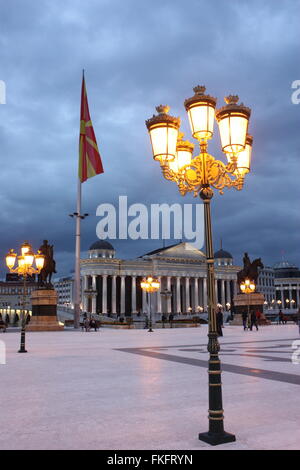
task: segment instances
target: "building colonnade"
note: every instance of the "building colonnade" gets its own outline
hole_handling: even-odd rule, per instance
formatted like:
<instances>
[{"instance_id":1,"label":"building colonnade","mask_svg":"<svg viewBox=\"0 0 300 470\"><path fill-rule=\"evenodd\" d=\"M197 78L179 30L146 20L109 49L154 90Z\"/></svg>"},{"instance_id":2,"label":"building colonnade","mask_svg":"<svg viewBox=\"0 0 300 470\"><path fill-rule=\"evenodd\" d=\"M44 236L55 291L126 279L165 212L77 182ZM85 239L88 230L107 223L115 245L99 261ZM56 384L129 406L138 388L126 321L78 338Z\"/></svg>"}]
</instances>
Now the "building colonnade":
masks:
<instances>
[{"instance_id":1,"label":"building colonnade","mask_svg":"<svg viewBox=\"0 0 300 470\"><path fill-rule=\"evenodd\" d=\"M125 315L129 316L136 313L146 314L148 308L147 295L140 287L142 277L137 275L125 275L92 274L83 276L83 287L82 310L92 314L100 313L104 315L110 314ZM166 313L181 314L196 313L200 311L200 306L205 312L207 308L207 277L175 276L157 276L161 284L160 290L152 295L151 301L154 312L158 314ZM236 293L236 280L232 278L226 279L216 279L216 287L217 301L224 309L228 304L232 305L232 300ZM165 296L160 294L165 291L169 291L173 295Z\"/></svg>"}]
</instances>

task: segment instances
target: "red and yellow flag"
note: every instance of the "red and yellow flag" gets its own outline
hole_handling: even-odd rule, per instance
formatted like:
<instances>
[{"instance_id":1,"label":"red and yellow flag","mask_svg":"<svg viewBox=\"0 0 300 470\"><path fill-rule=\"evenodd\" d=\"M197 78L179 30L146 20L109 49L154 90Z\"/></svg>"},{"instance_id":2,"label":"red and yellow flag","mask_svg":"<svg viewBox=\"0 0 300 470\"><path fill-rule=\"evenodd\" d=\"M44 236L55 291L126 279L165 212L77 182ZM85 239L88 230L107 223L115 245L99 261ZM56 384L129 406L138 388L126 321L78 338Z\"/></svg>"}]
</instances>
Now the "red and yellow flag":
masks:
<instances>
[{"instance_id":1,"label":"red and yellow flag","mask_svg":"<svg viewBox=\"0 0 300 470\"><path fill-rule=\"evenodd\" d=\"M97 143L90 116L87 96L84 76L83 75L81 98L80 132L79 151L79 178L82 183L86 181L87 179L104 172L100 155L98 148Z\"/></svg>"}]
</instances>

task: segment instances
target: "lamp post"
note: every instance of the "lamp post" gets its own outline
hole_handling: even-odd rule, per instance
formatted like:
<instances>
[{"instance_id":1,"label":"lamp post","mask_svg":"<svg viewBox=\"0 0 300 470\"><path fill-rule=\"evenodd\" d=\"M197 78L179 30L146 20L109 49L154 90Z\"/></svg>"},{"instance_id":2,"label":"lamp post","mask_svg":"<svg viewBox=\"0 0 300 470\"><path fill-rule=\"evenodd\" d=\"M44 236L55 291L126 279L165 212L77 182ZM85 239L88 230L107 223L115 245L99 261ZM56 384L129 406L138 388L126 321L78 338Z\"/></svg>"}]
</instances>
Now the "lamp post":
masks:
<instances>
[{"instance_id":1,"label":"lamp post","mask_svg":"<svg viewBox=\"0 0 300 470\"><path fill-rule=\"evenodd\" d=\"M21 247L21 255L17 256L17 255L12 248L6 256L6 264L8 268L11 273L16 273L23 277L23 290L22 303L21 326L21 335L20 348L19 353L26 353L25 344L25 333L27 316L25 312L26 302L26 286L27 276L34 274L39 274L44 265L44 256L39 250L36 255L33 253L31 245L25 241ZM14 268L16 260L18 257L18 264L16 268ZM32 267L35 260L36 268Z\"/></svg>"},{"instance_id":2,"label":"lamp post","mask_svg":"<svg viewBox=\"0 0 300 470\"><path fill-rule=\"evenodd\" d=\"M154 292L158 291L160 287L160 282L156 279L150 276L148 277L143 279L141 283L141 287L143 291L144 290L148 293L148 297L149 317L149 328L148 332L153 332L152 325L152 320L151 299L151 294Z\"/></svg>"},{"instance_id":3,"label":"lamp post","mask_svg":"<svg viewBox=\"0 0 300 470\"><path fill-rule=\"evenodd\" d=\"M239 98L231 95L225 98L226 106L221 108L215 113L216 99L205 93L205 86L196 86L194 90L194 96L186 100L184 104L187 112L193 137L199 142L200 152L196 157L192 157L194 145L183 139L183 134L179 132L180 118L168 115L169 107L160 105L156 109L158 114L146 121L152 145L153 158L160 162L163 175L167 180L176 182L180 192L183 196L190 192L201 198L204 203L204 213L207 267L208 305L209 325L208 339L209 365L209 432L199 434L199 439L213 445L235 441L235 436L224 431L224 420L222 402L221 369L219 355L220 346L218 340L216 317L216 305L214 265L210 203L213 196L213 188L217 189L222 194L225 187L233 187L240 191L243 187L245 175L250 171L250 162L253 137L247 134L251 110L238 102ZM215 159L208 151L208 141L213 135L215 115L219 125L222 149L228 160L227 164Z\"/></svg>"},{"instance_id":4,"label":"lamp post","mask_svg":"<svg viewBox=\"0 0 300 470\"><path fill-rule=\"evenodd\" d=\"M160 292L161 298L162 296L165 300L166 311L167 313L167 305L170 298L171 300L172 296L172 291L165 288L164 290ZM161 323L163 323L163 328L165 328L165 320ZM165 313L164 316L165 318Z\"/></svg>"},{"instance_id":5,"label":"lamp post","mask_svg":"<svg viewBox=\"0 0 300 470\"><path fill-rule=\"evenodd\" d=\"M250 313L250 294L254 292L255 292L256 287L254 281L249 280L251 279L246 278L240 285L240 289L243 293L247 294L248 308L247 316L248 322L248 327L249 329L251 324Z\"/></svg>"}]
</instances>

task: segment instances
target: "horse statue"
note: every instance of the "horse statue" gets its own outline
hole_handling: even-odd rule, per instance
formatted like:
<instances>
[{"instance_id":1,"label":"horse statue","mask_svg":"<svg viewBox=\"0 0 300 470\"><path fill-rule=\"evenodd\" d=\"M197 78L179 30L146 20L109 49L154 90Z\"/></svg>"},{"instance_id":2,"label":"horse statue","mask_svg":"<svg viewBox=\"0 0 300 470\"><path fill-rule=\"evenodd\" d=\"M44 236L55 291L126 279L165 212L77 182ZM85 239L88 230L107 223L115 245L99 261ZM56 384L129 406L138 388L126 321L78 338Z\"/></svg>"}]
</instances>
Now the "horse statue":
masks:
<instances>
[{"instance_id":1,"label":"horse statue","mask_svg":"<svg viewBox=\"0 0 300 470\"><path fill-rule=\"evenodd\" d=\"M264 269L264 266L262 262L260 257L256 259L251 262L247 252L246 254L245 252L243 260L244 266L242 270L237 273L237 281L239 285L247 279L249 279L252 281L256 284L257 284L257 280L259 275L259 271L258 268Z\"/></svg>"},{"instance_id":2,"label":"horse statue","mask_svg":"<svg viewBox=\"0 0 300 470\"><path fill-rule=\"evenodd\" d=\"M56 273L56 263L53 257L53 245L49 245L47 240L43 240L43 244L39 249L40 251L45 257L44 265L39 275L38 276L38 282L39 286L44 287L52 287L51 280L53 272L54 273Z\"/></svg>"}]
</instances>

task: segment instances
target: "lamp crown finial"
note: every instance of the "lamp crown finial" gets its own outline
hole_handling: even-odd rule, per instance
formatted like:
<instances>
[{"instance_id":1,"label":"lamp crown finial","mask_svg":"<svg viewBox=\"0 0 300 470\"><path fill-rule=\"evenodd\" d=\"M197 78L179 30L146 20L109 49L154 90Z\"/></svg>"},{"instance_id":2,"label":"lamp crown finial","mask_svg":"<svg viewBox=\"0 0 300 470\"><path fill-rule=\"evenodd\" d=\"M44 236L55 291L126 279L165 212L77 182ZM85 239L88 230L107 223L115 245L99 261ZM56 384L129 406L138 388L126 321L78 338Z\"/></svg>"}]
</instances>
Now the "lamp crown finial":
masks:
<instances>
[{"instance_id":1,"label":"lamp crown finial","mask_svg":"<svg viewBox=\"0 0 300 470\"><path fill-rule=\"evenodd\" d=\"M199 85L195 87L194 86L193 91L196 93L194 94L203 95L205 93L206 89L206 87L201 85L201 86Z\"/></svg>"},{"instance_id":2,"label":"lamp crown finial","mask_svg":"<svg viewBox=\"0 0 300 470\"><path fill-rule=\"evenodd\" d=\"M228 96L224 98L225 103L228 104L237 104L239 100L239 96L237 95L228 95Z\"/></svg>"},{"instance_id":3,"label":"lamp crown finial","mask_svg":"<svg viewBox=\"0 0 300 470\"><path fill-rule=\"evenodd\" d=\"M169 112L170 108L169 106L165 105L160 105L156 107L156 111L160 114L167 114Z\"/></svg>"}]
</instances>

